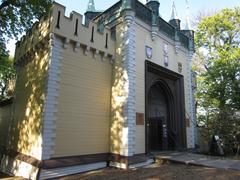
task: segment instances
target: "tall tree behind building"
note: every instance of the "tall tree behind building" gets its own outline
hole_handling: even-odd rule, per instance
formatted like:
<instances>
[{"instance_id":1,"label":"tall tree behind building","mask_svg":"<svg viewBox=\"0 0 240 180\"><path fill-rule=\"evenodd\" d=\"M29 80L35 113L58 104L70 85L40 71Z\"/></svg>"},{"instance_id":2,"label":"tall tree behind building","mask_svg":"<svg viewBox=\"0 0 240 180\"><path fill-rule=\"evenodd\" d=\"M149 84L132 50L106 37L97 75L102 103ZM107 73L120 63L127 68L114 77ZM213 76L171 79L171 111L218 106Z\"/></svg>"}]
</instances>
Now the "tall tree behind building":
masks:
<instances>
[{"instance_id":1,"label":"tall tree behind building","mask_svg":"<svg viewBox=\"0 0 240 180\"><path fill-rule=\"evenodd\" d=\"M34 21L38 20L41 17L48 14L49 11L51 6L52 0L1 0L0 3L0 57L1 59L9 55L6 49L6 43L7 43L9 39L13 38L17 39L18 35L22 34L25 30L31 27Z\"/></svg>"},{"instance_id":2,"label":"tall tree behind building","mask_svg":"<svg viewBox=\"0 0 240 180\"><path fill-rule=\"evenodd\" d=\"M15 69L13 65L13 57L6 57L1 59L0 70L0 101L10 97L12 96L13 88L11 86L13 83L15 79Z\"/></svg>"},{"instance_id":3,"label":"tall tree behind building","mask_svg":"<svg viewBox=\"0 0 240 180\"><path fill-rule=\"evenodd\" d=\"M240 109L240 7L233 9L225 9L211 16L202 18L198 26L196 33L196 45L199 56L201 59L204 68L197 68L199 76L198 81L197 99L199 108L198 120L202 123L205 124L208 130L209 134L219 134L223 141L226 151L231 151L233 146L235 133L240 130L240 119L235 115Z\"/></svg>"},{"instance_id":4,"label":"tall tree behind building","mask_svg":"<svg viewBox=\"0 0 240 180\"><path fill-rule=\"evenodd\" d=\"M7 87L9 83L9 80L15 76L15 71L13 67L13 58L10 58L8 52L6 48L6 44L8 43L9 39L18 38L18 36L31 27L35 21L39 19L43 16L48 15L51 6L52 0L1 0L0 3L0 99L4 99L9 95L7 91Z\"/></svg>"}]
</instances>

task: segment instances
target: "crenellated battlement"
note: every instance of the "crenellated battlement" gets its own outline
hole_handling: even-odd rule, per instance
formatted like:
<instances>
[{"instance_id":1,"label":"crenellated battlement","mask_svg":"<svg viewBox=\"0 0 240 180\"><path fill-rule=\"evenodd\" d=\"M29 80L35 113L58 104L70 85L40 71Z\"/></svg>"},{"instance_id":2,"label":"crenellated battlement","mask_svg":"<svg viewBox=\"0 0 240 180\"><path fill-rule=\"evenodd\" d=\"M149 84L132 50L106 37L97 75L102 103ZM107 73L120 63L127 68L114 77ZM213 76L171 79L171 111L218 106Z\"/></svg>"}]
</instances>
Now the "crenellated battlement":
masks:
<instances>
[{"instance_id":1,"label":"crenellated battlement","mask_svg":"<svg viewBox=\"0 0 240 180\"><path fill-rule=\"evenodd\" d=\"M49 33L49 31L51 20L50 22L51 18L49 17L44 17L39 21L34 23L34 24L31 29L26 32L26 35L22 36L20 40L16 43L15 58L15 63L19 63L18 62L22 56L23 56L30 51L35 49L41 41L47 37Z\"/></svg>"},{"instance_id":2,"label":"crenellated battlement","mask_svg":"<svg viewBox=\"0 0 240 180\"><path fill-rule=\"evenodd\" d=\"M54 2L54 6L52 14L53 20L51 24L51 31L55 33L55 34L68 39L71 41L75 41L76 43L80 43L81 45L88 46L91 48L96 49L102 52L113 55L115 42L111 38L111 33L110 29L105 27L103 31L102 32L98 31L98 27L97 23L90 21L87 27L82 23L83 19L82 15L78 13L73 11L70 15L70 17L66 17L65 14L65 7L59 4L55 3Z\"/></svg>"},{"instance_id":3,"label":"crenellated battlement","mask_svg":"<svg viewBox=\"0 0 240 180\"><path fill-rule=\"evenodd\" d=\"M54 2L51 11L50 15L46 18L42 18L39 22L36 22L33 26L16 44L16 48L15 57L16 63L25 55L30 51L34 49L44 39L50 39L48 34L52 33L56 36L63 39L63 46L65 49L70 42L75 44L74 50L77 52L79 48L84 48L86 52L91 50L96 53L101 54L105 57L109 57L113 58L115 51L115 41L111 37L111 31L109 28L105 27L102 31L98 31L98 27L97 23L90 21L87 27L83 22L83 16L80 14L74 11L70 13L70 17L65 16L66 7L62 5Z\"/></svg>"}]
</instances>

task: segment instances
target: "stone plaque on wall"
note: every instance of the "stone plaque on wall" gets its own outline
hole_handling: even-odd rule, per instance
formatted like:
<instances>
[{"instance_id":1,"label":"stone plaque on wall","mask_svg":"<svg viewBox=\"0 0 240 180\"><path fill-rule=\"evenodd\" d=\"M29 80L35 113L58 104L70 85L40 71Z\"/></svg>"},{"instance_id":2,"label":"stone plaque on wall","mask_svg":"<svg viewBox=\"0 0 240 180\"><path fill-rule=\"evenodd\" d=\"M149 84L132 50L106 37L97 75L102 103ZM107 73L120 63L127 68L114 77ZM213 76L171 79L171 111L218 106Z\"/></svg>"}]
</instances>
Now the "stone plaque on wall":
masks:
<instances>
[{"instance_id":1,"label":"stone plaque on wall","mask_svg":"<svg viewBox=\"0 0 240 180\"><path fill-rule=\"evenodd\" d=\"M169 60L168 56L164 56L164 65L167 67L169 64Z\"/></svg>"},{"instance_id":2,"label":"stone plaque on wall","mask_svg":"<svg viewBox=\"0 0 240 180\"><path fill-rule=\"evenodd\" d=\"M136 125L144 125L144 113L138 113L137 111L136 116Z\"/></svg>"}]
</instances>

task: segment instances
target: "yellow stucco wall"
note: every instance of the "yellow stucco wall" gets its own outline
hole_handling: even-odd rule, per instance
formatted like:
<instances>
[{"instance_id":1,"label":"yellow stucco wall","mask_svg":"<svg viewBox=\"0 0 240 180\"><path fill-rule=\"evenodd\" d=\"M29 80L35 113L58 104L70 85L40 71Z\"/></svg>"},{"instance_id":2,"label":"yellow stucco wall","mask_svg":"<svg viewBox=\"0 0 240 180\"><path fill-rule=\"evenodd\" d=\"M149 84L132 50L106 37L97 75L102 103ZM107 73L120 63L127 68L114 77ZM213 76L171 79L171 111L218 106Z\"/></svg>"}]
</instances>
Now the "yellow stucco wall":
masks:
<instances>
[{"instance_id":1,"label":"yellow stucco wall","mask_svg":"<svg viewBox=\"0 0 240 180\"><path fill-rule=\"evenodd\" d=\"M168 44L168 49L169 65L167 68L173 71L178 73L178 62L181 62L183 66L182 72L181 74L185 76L186 74L186 69L187 57L186 50L179 50L178 54L175 53L175 48L173 42L165 36L159 33L160 37L156 37L155 41L152 41L150 31L150 27L146 26L147 25L137 20L136 27L136 37L138 37L136 40L136 112L145 113L145 61L148 60L157 64L164 67L164 63L163 58L164 52L163 50L164 44ZM145 125L136 125L135 144L135 153L137 154L141 153L145 153ZM153 49L153 55L151 59L146 59L145 46L147 45ZM185 81L185 94L187 93L186 90L189 83Z\"/></svg>"},{"instance_id":2,"label":"yellow stucco wall","mask_svg":"<svg viewBox=\"0 0 240 180\"><path fill-rule=\"evenodd\" d=\"M113 71L112 95L111 100L111 106L112 112L111 116L110 141L111 139L110 148L110 152L116 154L121 154L121 152L123 145L123 132L124 120L126 117L124 116L123 107L125 104L127 99L126 95L128 94L125 91L124 86L126 86L125 75L126 77L126 71L123 67L123 60L122 62L123 54L123 45L122 43L123 39L124 25L123 23L119 23L116 27L116 53Z\"/></svg>"},{"instance_id":3,"label":"yellow stucco wall","mask_svg":"<svg viewBox=\"0 0 240 180\"><path fill-rule=\"evenodd\" d=\"M48 62L49 64L49 52L48 47L42 48L37 49L32 57L30 57L29 61L26 65L22 65L18 66L17 75L17 79L15 92L16 92L14 101L13 106L13 121L11 125L10 138L9 144L11 149L15 150L24 154L29 155L38 159L41 159L42 132L42 125L43 109L45 98L46 93Z\"/></svg>"},{"instance_id":4,"label":"yellow stucco wall","mask_svg":"<svg viewBox=\"0 0 240 180\"><path fill-rule=\"evenodd\" d=\"M11 119L11 116L12 104L8 104L8 105L1 107L0 108L0 146L2 146L6 147L7 143L7 139L9 127Z\"/></svg>"},{"instance_id":5,"label":"yellow stucco wall","mask_svg":"<svg viewBox=\"0 0 240 180\"><path fill-rule=\"evenodd\" d=\"M112 66L108 60L103 61L100 55L94 58L91 50L88 55L85 55L82 48L80 48L79 52L73 52L74 46L70 43L69 47L63 50L61 62L59 94L57 104L57 112L56 114L57 118L55 136L54 157L68 156L90 154L105 153L109 151L110 106L111 84L112 78Z\"/></svg>"}]
</instances>

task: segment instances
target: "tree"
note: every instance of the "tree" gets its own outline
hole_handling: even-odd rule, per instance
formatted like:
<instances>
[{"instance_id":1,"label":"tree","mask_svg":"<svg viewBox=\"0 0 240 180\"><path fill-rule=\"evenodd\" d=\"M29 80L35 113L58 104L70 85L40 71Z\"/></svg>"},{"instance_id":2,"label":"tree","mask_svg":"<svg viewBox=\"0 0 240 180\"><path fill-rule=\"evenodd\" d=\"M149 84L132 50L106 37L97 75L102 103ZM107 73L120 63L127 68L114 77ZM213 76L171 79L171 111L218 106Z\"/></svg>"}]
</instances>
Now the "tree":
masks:
<instances>
[{"instance_id":1,"label":"tree","mask_svg":"<svg viewBox=\"0 0 240 180\"><path fill-rule=\"evenodd\" d=\"M0 61L1 63L2 59L9 55L6 49L6 44L9 38L16 38L21 34L27 29L31 27L34 21L38 20L41 17L48 14L49 10L51 6L52 0L1 0L0 3Z\"/></svg>"},{"instance_id":2,"label":"tree","mask_svg":"<svg viewBox=\"0 0 240 180\"><path fill-rule=\"evenodd\" d=\"M34 22L44 16L48 15L51 6L52 0L1 0L0 3L0 100L4 99L8 95L6 91L10 78L11 80L15 75L15 71L13 67L13 58L9 58L8 52L6 49L6 45L9 39L13 39L13 38L17 39L21 34L32 26Z\"/></svg>"},{"instance_id":3,"label":"tree","mask_svg":"<svg viewBox=\"0 0 240 180\"><path fill-rule=\"evenodd\" d=\"M233 9L225 9L209 17L204 17L199 24L196 33L196 46L202 60L204 68L197 68L199 76L198 81L197 99L199 108L198 120L202 121L202 124L205 124L208 130L209 134L219 134L223 141L226 150L229 151L232 149L232 145L236 132L240 130L240 119L235 115L240 109L240 7Z\"/></svg>"},{"instance_id":4,"label":"tree","mask_svg":"<svg viewBox=\"0 0 240 180\"><path fill-rule=\"evenodd\" d=\"M5 57L7 58L3 58L0 67L0 101L11 96L12 94L10 93L13 93L8 91L12 89L10 89L9 86L11 82L15 77L15 69L13 65L13 57Z\"/></svg>"}]
</instances>

